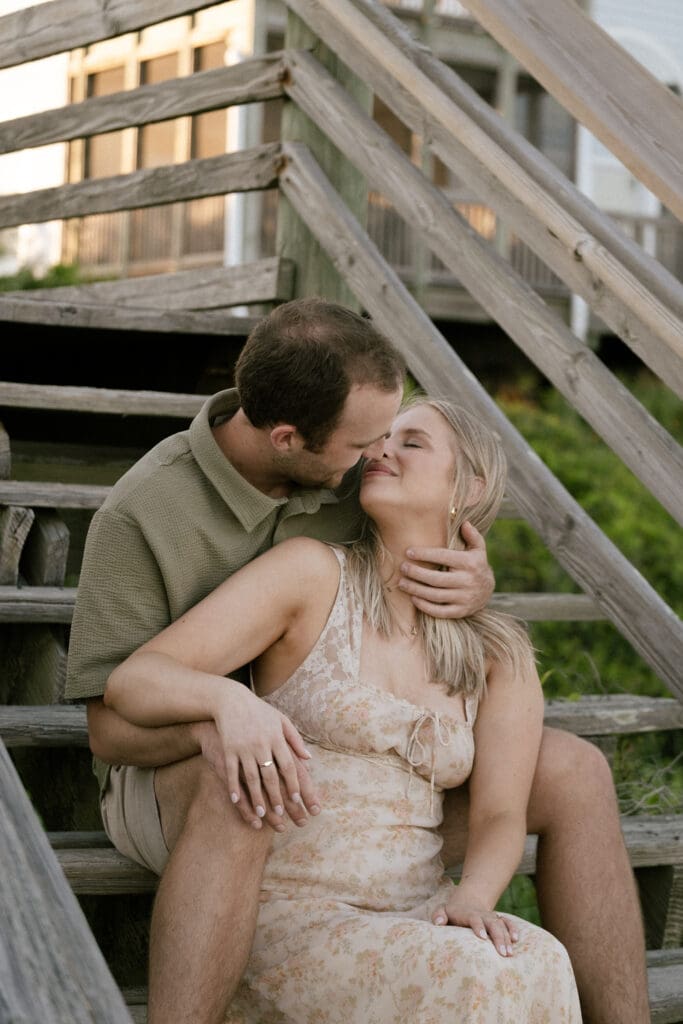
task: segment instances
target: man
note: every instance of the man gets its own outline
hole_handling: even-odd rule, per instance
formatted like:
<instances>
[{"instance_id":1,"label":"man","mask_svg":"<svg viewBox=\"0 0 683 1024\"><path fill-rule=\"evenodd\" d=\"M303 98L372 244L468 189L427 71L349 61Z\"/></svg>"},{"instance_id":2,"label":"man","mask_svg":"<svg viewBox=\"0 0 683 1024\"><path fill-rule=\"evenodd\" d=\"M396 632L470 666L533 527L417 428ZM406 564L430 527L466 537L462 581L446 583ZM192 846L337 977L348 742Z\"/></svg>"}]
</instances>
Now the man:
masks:
<instances>
[{"instance_id":1,"label":"man","mask_svg":"<svg viewBox=\"0 0 683 1024\"><path fill-rule=\"evenodd\" d=\"M256 918L260 877L274 829L305 825L320 805L307 771L305 745L294 726L243 686L234 686L233 720L146 728L131 725L104 704L102 696L109 673L134 650L266 548L292 535L348 543L362 530L355 469L363 456L378 458L402 396L404 367L395 350L367 319L337 305L312 298L283 304L258 323L236 363L236 388L209 398L189 429L163 440L123 476L93 519L85 550L69 650L67 698L88 700L88 722L105 828L118 849L161 874L151 921L148 1024L205 1024L222 1021L247 959ZM572 958L588 1022L639 1024L649 1019L639 905L621 833L610 769L596 748L568 734L546 729L529 810L529 830L541 834L537 880L543 923L565 943ZM446 618L469 614L486 604L494 587L482 537L466 526L464 552L420 549L407 551L402 585L421 609ZM454 792L444 827L446 863L461 861L465 843L466 793ZM287 749L291 768L275 791L262 784L257 753L266 734L269 749ZM234 752L252 751L252 770L234 784Z\"/></svg>"}]
</instances>

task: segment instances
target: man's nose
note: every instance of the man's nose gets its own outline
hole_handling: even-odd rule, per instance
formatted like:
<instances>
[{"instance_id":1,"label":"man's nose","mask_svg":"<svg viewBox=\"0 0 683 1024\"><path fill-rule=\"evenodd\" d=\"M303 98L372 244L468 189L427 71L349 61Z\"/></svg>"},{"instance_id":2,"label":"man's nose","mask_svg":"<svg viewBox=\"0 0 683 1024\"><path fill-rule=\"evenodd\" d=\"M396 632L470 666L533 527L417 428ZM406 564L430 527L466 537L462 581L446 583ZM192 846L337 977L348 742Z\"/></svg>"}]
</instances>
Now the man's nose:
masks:
<instances>
[{"instance_id":1,"label":"man's nose","mask_svg":"<svg viewBox=\"0 0 683 1024\"><path fill-rule=\"evenodd\" d=\"M385 438L383 437L371 443L365 450L363 454L368 459L378 460L381 459L384 453Z\"/></svg>"}]
</instances>

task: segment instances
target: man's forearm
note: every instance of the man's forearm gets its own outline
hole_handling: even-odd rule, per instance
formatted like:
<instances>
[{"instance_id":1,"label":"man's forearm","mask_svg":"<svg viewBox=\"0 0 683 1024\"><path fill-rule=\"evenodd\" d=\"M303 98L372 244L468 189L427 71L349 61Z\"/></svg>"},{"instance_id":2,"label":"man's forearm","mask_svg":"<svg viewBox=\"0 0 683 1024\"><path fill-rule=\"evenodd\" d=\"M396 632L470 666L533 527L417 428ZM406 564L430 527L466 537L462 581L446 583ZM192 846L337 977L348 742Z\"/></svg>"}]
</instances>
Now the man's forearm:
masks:
<instances>
[{"instance_id":1,"label":"man's forearm","mask_svg":"<svg viewBox=\"0 0 683 1024\"><path fill-rule=\"evenodd\" d=\"M105 707L101 699L94 699L88 702L88 725L90 744L93 755L110 764L129 764L141 767L155 767L176 762L201 753L201 745L195 733L195 723L185 723L156 727L144 727L131 724L112 709Z\"/></svg>"}]
</instances>

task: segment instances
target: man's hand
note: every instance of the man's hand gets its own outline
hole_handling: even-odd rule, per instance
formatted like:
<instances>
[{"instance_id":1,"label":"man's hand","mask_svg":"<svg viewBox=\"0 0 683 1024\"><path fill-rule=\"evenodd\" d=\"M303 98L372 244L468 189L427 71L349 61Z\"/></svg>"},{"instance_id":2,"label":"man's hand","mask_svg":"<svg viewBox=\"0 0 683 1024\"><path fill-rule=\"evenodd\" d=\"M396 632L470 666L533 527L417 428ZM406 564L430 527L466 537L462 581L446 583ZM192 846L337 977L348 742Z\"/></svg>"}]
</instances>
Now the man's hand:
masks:
<instances>
[{"instance_id":1,"label":"man's hand","mask_svg":"<svg viewBox=\"0 0 683 1024\"><path fill-rule=\"evenodd\" d=\"M474 526L465 520L461 529L461 534L466 546L463 550L415 547L407 550L407 560L401 564L402 579L399 584L400 589L411 595L415 606L422 611L437 618L462 618L482 609L489 601L495 586L494 574L488 563L484 538ZM425 567L425 562L435 568Z\"/></svg>"}]
</instances>

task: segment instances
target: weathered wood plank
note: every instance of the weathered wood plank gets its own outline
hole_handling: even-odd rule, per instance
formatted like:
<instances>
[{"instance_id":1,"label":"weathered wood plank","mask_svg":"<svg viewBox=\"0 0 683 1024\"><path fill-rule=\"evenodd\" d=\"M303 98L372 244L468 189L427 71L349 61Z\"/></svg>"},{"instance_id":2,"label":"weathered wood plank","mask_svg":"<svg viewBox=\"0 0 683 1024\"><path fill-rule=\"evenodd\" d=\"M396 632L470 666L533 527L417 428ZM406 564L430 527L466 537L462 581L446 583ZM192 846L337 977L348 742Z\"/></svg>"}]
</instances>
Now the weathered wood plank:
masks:
<instances>
[{"instance_id":1,"label":"weathered wood plank","mask_svg":"<svg viewBox=\"0 0 683 1024\"><path fill-rule=\"evenodd\" d=\"M0 382L0 406L84 412L95 412L131 415L174 417L190 419L199 411L207 396L203 395L161 392L144 390L134 391L102 388L38 385L10 382ZM38 488L44 485L10 481L5 482L0 479L0 483L6 488L0 501L8 504L14 488L19 489L23 486Z\"/></svg>"},{"instance_id":2,"label":"weathered wood plank","mask_svg":"<svg viewBox=\"0 0 683 1024\"><path fill-rule=\"evenodd\" d=\"M599 528L548 469L453 350L341 202L305 148L287 144L285 164L279 184L348 279L369 314L397 345L415 376L426 391L455 398L498 430L510 463L509 492L534 528L579 586L595 598L620 631L676 695L683 696L680 666L683 662L683 623Z\"/></svg>"},{"instance_id":3,"label":"weathered wood plank","mask_svg":"<svg viewBox=\"0 0 683 1024\"><path fill-rule=\"evenodd\" d=\"M7 748L18 747L71 746L88 747L88 737L86 711L85 706L80 704L68 705L53 704L40 706L22 706L0 705L0 735Z\"/></svg>"},{"instance_id":4,"label":"weathered wood plank","mask_svg":"<svg viewBox=\"0 0 683 1024\"><path fill-rule=\"evenodd\" d=\"M560 199L564 208L611 252L679 317L683 317L683 287L680 281L623 231L621 227L605 214L559 170L555 164L508 123L457 74L426 47L415 47L413 38L407 34L398 20L381 5L369 0L352 0L355 7L381 29L386 44L390 41L409 54L413 64L462 110L468 118L515 160L521 170L543 191ZM464 145L459 152L463 160L469 154ZM501 54L498 50L495 66L499 64ZM406 110L406 123L413 123ZM462 58L451 63L456 65L463 62ZM367 80L373 81L368 73Z\"/></svg>"},{"instance_id":5,"label":"weathered wood plank","mask_svg":"<svg viewBox=\"0 0 683 1024\"><path fill-rule=\"evenodd\" d=\"M0 586L0 622L29 623L61 623L66 624L71 622L75 600L76 588L44 587L18 587Z\"/></svg>"},{"instance_id":6,"label":"weathered wood plank","mask_svg":"<svg viewBox=\"0 0 683 1024\"><path fill-rule=\"evenodd\" d=\"M683 104L680 98L660 82L585 13L574 0L546 0L542 6L535 0L464 0L464 4L486 30L507 50L512 53L551 94L613 152L679 219L683 221L683 181L681 177L683 162Z\"/></svg>"},{"instance_id":7,"label":"weathered wood plank","mask_svg":"<svg viewBox=\"0 0 683 1024\"><path fill-rule=\"evenodd\" d=\"M196 333L246 337L257 321L257 317L231 316L217 310L201 311L161 310L148 307L83 303L62 303L28 298L7 298L5 294L0 294L0 321L18 322L71 327L81 327L167 333Z\"/></svg>"},{"instance_id":8,"label":"weathered wood plank","mask_svg":"<svg viewBox=\"0 0 683 1024\"><path fill-rule=\"evenodd\" d=\"M307 227L283 196L279 196L278 203L276 250L279 254L292 258L297 265L296 296L319 295L360 311L356 298ZM283 107L280 132L281 140L295 140L308 146L349 209L364 224L367 213L367 182L350 161L346 153L337 149L320 124L313 123L296 103L288 102ZM356 100L370 110L372 93L362 80L353 75L331 47L324 46L304 21L298 18L290 11L287 15L285 42L288 47L311 47L317 58Z\"/></svg>"},{"instance_id":9,"label":"weathered wood plank","mask_svg":"<svg viewBox=\"0 0 683 1024\"><path fill-rule=\"evenodd\" d=\"M335 49L417 135L428 134L430 147L480 199L499 213L505 224L521 238L566 282L570 290L583 297L597 314L673 390L683 398L683 361L679 356L683 346L683 285L624 235L619 246L613 247L614 224L596 208L592 216L578 207L584 197L568 205L568 196L578 190L553 167L543 181L535 169L542 154L533 149L534 167L527 167L522 143L530 152L533 148L520 137L515 137L502 118L448 67L434 57L384 6L362 0L338 3L334 0L298 0L296 5L327 41L334 39ZM666 277L668 292L674 291L679 298L674 305L660 292L650 290L649 276ZM631 259L623 263L623 246L629 247ZM648 277L643 275L643 261L647 261Z\"/></svg>"},{"instance_id":10,"label":"weathered wood plank","mask_svg":"<svg viewBox=\"0 0 683 1024\"><path fill-rule=\"evenodd\" d=\"M683 942L683 865L675 864L640 869L637 876L646 932L646 942L650 946L680 947Z\"/></svg>"},{"instance_id":11,"label":"weathered wood plank","mask_svg":"<svg viewBox=\"0 0 683 1024\"><path fill-rule=\"evenodd\" d=\"M2 294L7 299L29 298L33 301L44 301L50 303L98 304L113 305L121 303L127 306L152 308L160 310L203 310L261 303L286 301L291 298L295 265L290 261L272 257L244 264L218 268L212 267L71 286L37 289L31 289L29 297L25 291L7 291Z\"/></svg>"},{"instance_id":12,"label":"weathered wood plank","mask_svg":"<svg viewBox=\"0 0 683 1024\"><path fill-rule=\"evenodd\" d=\"M118 987L91 932L73 891L65 877L5 748L0 743L0 861L4 866L0 876L0 917L4 924L0 932L0 982L5 1020L39 1021L43 1024L124 1024L131 1020Z\"/></svg>"},{"instance_id":13,"label":"weathered wood plank","mask_svg":"<svg viewBox=\"0 0 683 1024\"><path fill-rule=\"evenodd\" d=\"M20 504L35 508L40 507L65 509L70 508L95 509L101 506L110 490L109 486L26 481L0 481L0 504ZM502 519L520 518L511 499L504 498L497 518ZM0 394L4 385L0 384ZM49 388L50 394L55 389Z\"/></svg>"},{"instance_id":14,"label":"weathered wood plank","mask_svg":"<svg viewBox=\"0 0 683 1024\"><path fill-rule=\"evenodd\" d=\"M294 56L292 75L286 82L287 91L317 123L324 124L327 132L367 177L370 185L388 197L398 211L477 300L682 526L683 522L683 450L586 345L582 343L513 268L459 214L374 120L366 115L310 55L303 53Z\"/></svg>"},{"instance_id":15,"label":"weathered wood plank","mask_svg":"<svg viewBox=\"0 0 683 1024\"><path fill-rule=\"evenodd\" d=\"M651 1019L651 1024L679 1024L683 1019L683 964L674 964L653 965L648 968L648 978ZM144 1024L146 1017L139 1014L135 1017L136 1023Z\"/></svg>"},{"instance_id":16,"label":"weathered wood plank","mask_svg":"<svg viewBox=\"0 0 683 1024\"><path fill-rule=\"evenodd\" d=\"M35 517L35 513L31 508L12 506L0 508L0 586L16 586L18 581L19 563L25 542Z\"/></svg>"},{"instance_id":17,"label":"weathered wood plank","mask_svg":"<svg viewBox=\"0 0 683 1024\"><path fill-rule=\"evenodd\" d=\"M548 700L545 705L545 724L584 736L603 736L683 729L683 702L672 698L652 698L623 694L625 695L585 696L577 700ZM7 747L39 746L88 746L86 712L84 704L65 705L49 704L28 706L0 705L0 736Z\"/></svg>"},{"instance_id":18,"label":"weathered wood plank","mask_svg":"<svg viewBox=\"0 0 683 1024\"><path fill-rule=\"evenodd\" d=\"M150 207L215 195L272 188L276 185L280 153L279 143L271 143L210 158L189 160L184 163L140 170L125 174L23 193L0 196L0 228L54 220L56 211L65 220L91 214Z\"/></svg>"},{"instance_id":19,"label":"weathered wood plank","mask_svg":"<svg viewBox=\"0 0 683 1024\"><path fill-rule=\"evenodd\" d=\"M66 525L55 511L42 508L37 514L25 544L21 562L22 574L30 586L41 586L60 587L64 585L69 546L69 531Z\"/></svg>"},{"instance_id":20,"label":"weathered wood plank","mask_svg":"<svg viewBox=\"0 0 683 1024\"><path fill-rule=\"evenodd\" d=\"M9 477L11 473L11 454L9 437L2 423L0 423L0 481Z\"/></svg>"},{"instance_id":21,"label":"weathered wood plank","mask_svg":"<svg viewBox=\"0 0 683 1024\"><path fill-rule=\"evenodd\" d=\"M60 587L38 586L22 587L0 586L0 622L42 622L65 623L70 622L77 592L77 587ZM492 598L491 606L529 621L589 621L605 618L604 613L592 598L585 595L573 594L499 594Z\"/></svg>"},{"instance_id":22,"label":"weathered wood plank","mask_svg":"<svg viewBox=\"0 0 683 1024\"><path fill-rule=\"evenodd\" d=\"M109 486L15 481L0 481L0 504L15 504L19 503L36 508L60 508L96 509L101 506L110 490Z\"/></svg>"},{"instance_id":23,"label":"weathered wood plank","mask_svg":"<svg viewBox=\"0 0 683 1024\"><path fill-rule=\"evenodd\" d=\"M186 0L80 0L51 0L0 17L0 68L9 67L111 38L202 9L207 6L206 2Z\"/></svg>"},{"instance_id":24,"label":"weathered wood plank","mask_svg":"<svg viewBox=\"0 0 683 1024\"><path fill-rule=\"evenodd\" d=\"M0 123L0 154L148 124L239 104L261 101L282 96L283 63L280 53L272 53L263 56L246 59L230 66L192 74L186 77L90 99Z\"/></svg>"}]
</instances>

